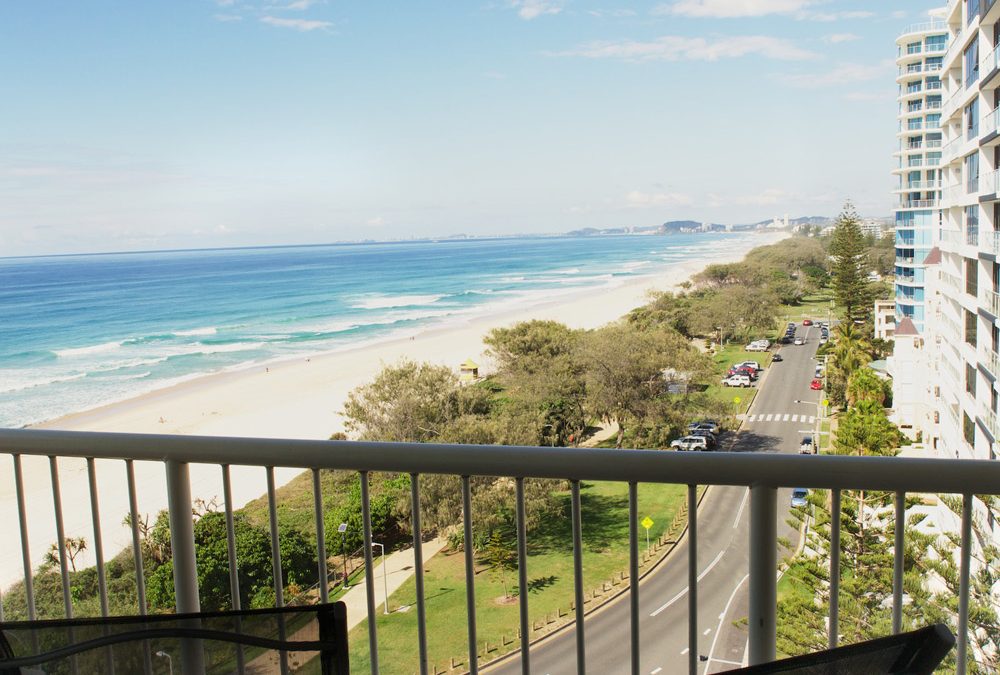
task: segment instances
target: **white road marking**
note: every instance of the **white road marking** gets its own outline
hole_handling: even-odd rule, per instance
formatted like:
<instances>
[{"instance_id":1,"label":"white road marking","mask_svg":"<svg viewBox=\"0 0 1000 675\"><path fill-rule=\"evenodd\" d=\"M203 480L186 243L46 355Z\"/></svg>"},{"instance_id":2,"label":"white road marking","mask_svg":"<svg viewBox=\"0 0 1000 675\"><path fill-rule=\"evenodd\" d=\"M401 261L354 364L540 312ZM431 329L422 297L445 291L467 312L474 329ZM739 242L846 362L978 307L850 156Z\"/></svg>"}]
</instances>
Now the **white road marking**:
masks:
<instances>
[{"instance_id":1,"label":"white road marking","mask_svg":"<svg viewBox=\"0 0 1000 675\"><path fill-rule=\"evenodd\" d=\"M754 422L756 417L756 415L751 414L747 419L748 422Z\"/></svg>"},{"instance_id":2,"label":"white road marking","mask_svg":"<svg viewBox=\"0 0 1000 675\"><path fill-rule=\"evenodd\" d=\"M709 651L705 667L707 672L713 659L725 663L731 663L712 658L714 652L715 646L721 632L722 624L726 615L727 615L738 591L747 580L750 574L746 574L735 587L720 617L719 625Z\"/></svg>"},{"instance_id":3,"label":"white road marking","mask_svg":"<svg viewBox=\"0 0 1000 675\"><path fill-rule=\"evenodd\" d=\"M766 420L764 420L768 422L772 421L773 415L774 414L768 414L766 416Z\"/></svg>"},{"instance_id":4,"label":"white road marking","mask_svg":"<svg viewBox=\"0 0 1000 675\"><path fill-rule=\"evenodd\" d=\"M655 617L674 603L688 593L689 588L685 586L685 588L663 605L650 614L651 617ZM714 567L722 558L725 553L723 549L716 557L696 579L699 583Z\"/></svg>"},{"instance_id":5,"label":"white road marking","mask_svg":"<svg viewBox=\"0 0 1000 675\"><path fill-rule=\"evenodd\" d=\"M733 525L733 529L737 528L742 517L743 512L746 505L749 494L749 488L747 488L742 500L735 519Z\"/></svg>"},{"instance_id":6,"label":"white road marking","mask_svg":"<svg viewBox=\"0 0 1000 675\"><path fill-rule=\"evenodd\" d=\"M791 415L787 413L785 414L784 415L782 421L786 421L785 422L789 421L790 416Z\"/></svg>"},{"instance_id":7,"label":"white road marking","mask_svg":"<svg viewBox=\"0 0 1000 675\"><path fill-rule=\"evenodd\" d=\"M703 635L707 635L706 636L710 633L712 629L710 628L708 629L706 629L703 633Z\"/></svg>"},{"instance_id":8,"label":"white road marking","mask_svg":"<svg viewBox=\"0 0 1000 675\"><path fill-rule=\"evenodd\" d=\"M651 671L650 675L656 675L660 672L662 671L662 667L657 667L657 668L652 671Z\"/></svg>"},{"instance_id":9,"label":"white road marking","mask_svg":"<svg viewBox=\"0 0 1000 675\"><path fill-rule=\"evenodd\" d=\"M681 651L681 655L685 655L690 651L689 647L686 647L685 649Z\"/></svg>"},{"instance_id":10,"label":"white road marking","mask_svg":"<svg viewBox=\"0 0 1000 675\"><path fill-rule=\"evenodd\" d=\"M793 413L791 422L797 422L798 420L799 415Z\"/></svg>"},{"instance_id":11,"label":"white road marking","mask_svg":"<svg viewBox=\"0 0 1000 675\"><path fill-rule=\"evenodd\" d=\"M727 665L733 665L738 667L742 667L743 665L742 663L718 658L712 660L716 661L715 662Z\"/></svg>"},{"instance_id":12,"label":"white road marking","mask_svg":"<svg viewBox=\"0 0 1000 675\"><path fill-rule=\"evenodd\" d=\"M809 416L808 421L811 425L812 424L815 422L815 416Z\"/></svg>"}]
</instances>

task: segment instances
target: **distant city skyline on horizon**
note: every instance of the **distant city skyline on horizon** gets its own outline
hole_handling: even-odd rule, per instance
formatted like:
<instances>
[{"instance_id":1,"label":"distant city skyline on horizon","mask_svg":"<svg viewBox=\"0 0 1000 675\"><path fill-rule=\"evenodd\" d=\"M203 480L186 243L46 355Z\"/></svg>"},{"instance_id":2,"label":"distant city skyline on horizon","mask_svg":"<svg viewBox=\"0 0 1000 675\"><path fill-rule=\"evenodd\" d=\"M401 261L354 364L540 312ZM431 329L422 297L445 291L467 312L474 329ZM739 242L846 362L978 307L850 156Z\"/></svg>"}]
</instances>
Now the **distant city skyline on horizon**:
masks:
<instances>
[{"instance_id":1,"label":"distant city skyline on horizon","mask_svg":"<svg viewBox=\"0 0 1000 675\"><path fill-rule=\"evenodd\" d=\"M925 20L939 2L888 0L876 7L852 0L668 0L611 8L581 0L509 0L460 9L442 3L393 9L309 0L200 0L177 6L113 6L109 3L0 6L0 51L9 95L0 116L0 256L189 248L235 247L440 237L551 234L581 229L655 225L672 219L744 225L791 213L836 215L848 198L866 218L891 212L888 175L896 117L893 41L907 24Z\"/></svg>"}]
</instances>

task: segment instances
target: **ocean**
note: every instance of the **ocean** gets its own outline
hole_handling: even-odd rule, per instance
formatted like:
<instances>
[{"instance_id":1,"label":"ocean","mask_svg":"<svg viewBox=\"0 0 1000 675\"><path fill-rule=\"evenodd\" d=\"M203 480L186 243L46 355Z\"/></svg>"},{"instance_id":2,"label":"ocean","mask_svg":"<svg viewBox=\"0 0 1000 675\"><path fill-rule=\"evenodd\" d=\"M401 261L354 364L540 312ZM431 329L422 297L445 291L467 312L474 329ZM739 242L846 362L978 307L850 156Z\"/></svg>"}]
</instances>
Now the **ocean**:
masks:
<instances>
[{"instance_id":1,"label":"ocean","mask_svg":"<svg viewBox=\"0 0 1000 675\"><path fill-rule=\"evenodd\" d=\"M0 259L0 427L20 427L125 399L207 374L338 350L413 334L431 327L542 302L589 288L613 286L713 252L749 249L750 233L652 236L544 237L246 248Z\"/></svg>"}]
</instances>

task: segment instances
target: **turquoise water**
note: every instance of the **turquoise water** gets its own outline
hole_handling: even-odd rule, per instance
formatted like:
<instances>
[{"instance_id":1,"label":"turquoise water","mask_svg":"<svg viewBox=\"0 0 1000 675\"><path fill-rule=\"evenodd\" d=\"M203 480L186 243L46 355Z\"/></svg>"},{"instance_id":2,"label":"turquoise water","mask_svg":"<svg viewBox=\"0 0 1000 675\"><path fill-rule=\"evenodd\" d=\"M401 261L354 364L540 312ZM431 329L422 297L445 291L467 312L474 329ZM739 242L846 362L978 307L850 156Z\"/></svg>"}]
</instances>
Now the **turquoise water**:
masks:
<instances>
[{"instance_id":1,"label":"turquoise water","mask_svg":"<svg viewBox=\"0 0 1000 675\"><path fill-rule=\"evenodd\" d=\"M486 313L538 303L586 288L606 287L711 253L750 248L750 234L692 234L667 236L561 237L208 250L0 259L0 427L18 427L124 399L202 375L286 358L306 356L415 333L430 326L465 320Z\"/></svg>"}]
</instances>

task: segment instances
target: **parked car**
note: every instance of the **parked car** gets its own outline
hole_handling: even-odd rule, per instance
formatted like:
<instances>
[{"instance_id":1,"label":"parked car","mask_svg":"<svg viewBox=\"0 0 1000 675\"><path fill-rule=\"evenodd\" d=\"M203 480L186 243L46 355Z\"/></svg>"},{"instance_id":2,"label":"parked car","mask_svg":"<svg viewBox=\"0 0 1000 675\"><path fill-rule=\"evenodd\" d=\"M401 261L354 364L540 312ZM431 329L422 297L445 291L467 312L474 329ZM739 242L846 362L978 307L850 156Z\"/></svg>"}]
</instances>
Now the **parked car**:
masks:
<instances>
[{"instance_id":1,"label":"parked car","mask_svg":"<svg viewBox=\"0 0 1000 675\"><path fill-rule=\"evenodd\" d=\"M808 504L807 499L809 492L807 488L794 488L791 497L791 507L804 507Z\"/></svg>"},{"instance_id":2,"label":"parked car","mask_svg":"<svg viewBox=\"0 0 1000 675\"><path fill-rule=\"evenodd\" d=\"M805 343L805 339L801 337L796 337L794 340L794 344L797 345L804 345Z\"/></svg>"},{"instance_id":3,"label":"parked car","mask_svg":"<svg viewBox=\"0 0 1000 675\"><path fill-rule=\"evenodd\" d=\"M734 365L735 368L746 367L752 368L758 371L762 369L759 362L751 360L747 360Z\"/></svg>"},{"instance_id":4,"label":"parked car","mask_svg":"<svg viewBox=\"0 0 1000 675\"><path fill-rule=\"evenodd\" d=\"M747 376L751 381L755 381L758 377L758 372L749 367L734 367L727 371L727 377L738 376Z\"/></svg>"},{"instance_id":5,"label":"parked car","mask_svg":"<svg viewBox=\"0 0 1000 675\"><path fill-rule=\"evenodd\" d=\"M689 424L688 427L689 432L701 428L707 429L714 434L718 434L721 428L717 420L707 419L695 421Z\"/></svg>"},{"instance_id":6,"label":"parked car","mask_svg":"<svg viewBox=\"0 0 1000 675\"><path fill-rule=\"evenodd\" d=\"M780 343L783 344L788 344L792 343L793 339L791 336L786 335L780 339Z\"/></svg>"},{"instance_id":7,"label":"parked car","mask_svg":"<svg viewBox=\"0 0 1000 675\"><path fill-rule=\"evenodd\" d=\"M717 445L717 439L715 435L706 429L698 429L691 432L689 435L695 437L700 437L706 440L708 449L714 449Z\"/></svg>"},{"instance_id":8,"label":"parked car","mask_svg":"<svg viewBox=\"0 0 1000 675\"><path fill-rule=\"evenodd\" d=\"M813 323L811 319L806 318L802 320L802 325L805 326L809 326L813 325Z\"/></svg>"},{"instance_id":9,"label":"parked car","mask_svg":"<svg viewBox=\"0 0 1000 675\"><path fill-rule=\"evenodd\" d=\"M783 361L783 356L779 353L775 353L772 358L772 363L775 362L779 362Z\"/></svg>"},{"instance_id":10,"label":"parked car","mask_svg":"<svg viewBox=\"0 0 1000 675\"><path fill-rule=\"evenodd\" d=\"M731 387L751 387L752 383L749 376L741 374L734 374L722 380L722 384Z\"/></svg>"},{"instance_id":11,"label":"parked car","mask_svg":"<svg viewBox=\"0 0 1000 675\"><path fill-rule=\"evenodd\" d=\"M799 447L799 454L815 454L816 450L811 436L805 436L802 440Z\"/></svg>"},{"instance_id":12,"label":"parked car","mask_svg":"<svg viewBox=\"0 0 1000 675\"><path fill-rule=\"evenodd\" d=\"M818 391L822 390L823 386L822 379L814 378L810 384L810 389Z\"/></svg>"},{"instance_id":13,"label":"parked car","mask_svg":"<svg viewBox=\"0 0 1000 675\"><path fill-rule=\"evenodd\" d=\"M768 340L764 340L753 342L745 346L745 350L749 352L759 352L768 351L770 344Z\"/></svg>"},{"instance_id":14,"label":"parked car","mask_svg":"<svg viewBox=\"0 0 1000 675\"><path fill-rule=\"evenodd\" d=\"M690 450L699 451L704 451L708 449L708 442L704 437L696 436L685 436L671 442L670 447L680 451L686 451Z\"/></svg>"},{"instance_id":15,"label":"parked car","mask_svg":"<svg viewBox=\"0 0 1000 675\"><path fill-rule=\"evenodd\" d=\"M796 328L796 323L794 322L788 322L787 327L788 329L793 330Z\"/></svg>"}]
</instances>

